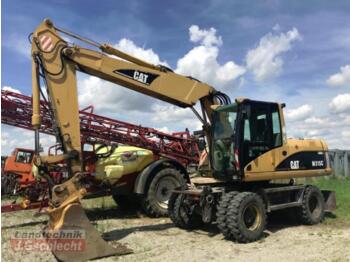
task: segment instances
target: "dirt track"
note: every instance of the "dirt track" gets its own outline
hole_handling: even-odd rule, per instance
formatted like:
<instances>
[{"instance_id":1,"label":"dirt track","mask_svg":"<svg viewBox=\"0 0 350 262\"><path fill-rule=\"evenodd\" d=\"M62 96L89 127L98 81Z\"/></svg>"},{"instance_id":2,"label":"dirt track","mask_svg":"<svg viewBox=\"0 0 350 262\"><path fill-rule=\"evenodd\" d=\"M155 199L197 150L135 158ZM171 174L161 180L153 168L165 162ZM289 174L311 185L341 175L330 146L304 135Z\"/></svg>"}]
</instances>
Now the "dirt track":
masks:
<instances>
[{"instance_id":1,"label":"dirt track","mask_svg":"<svg viewBox=\"0 0 350 262\"><path fill-rule=\"evenodd\" d=\"M138 212L122 212L115 208L105 211L97 210L88 212L89 217L95 220L97 229L102 232L106 232L105 237L113 244L115 240L123 243L134 250L133 254L120 257L112 257L99 260L100 261L234 261L350 261L350 223L340 224L334 223L334 218L328 218L325 224L310 227L298 225L295 221L287 221L282 225L279 218L272 217L266 232L266 237L258 242L247 244L238 244L225 240L214 225L189 232L175 228L167 218L153 219L140 216ZM15 252L11 250L9 240L16 230L40 230L45 217L33 218L33 211L22 211L22 212L3 214L2 219L2 261L56 261L51 253Z\"/></svg>"}]
</instances>

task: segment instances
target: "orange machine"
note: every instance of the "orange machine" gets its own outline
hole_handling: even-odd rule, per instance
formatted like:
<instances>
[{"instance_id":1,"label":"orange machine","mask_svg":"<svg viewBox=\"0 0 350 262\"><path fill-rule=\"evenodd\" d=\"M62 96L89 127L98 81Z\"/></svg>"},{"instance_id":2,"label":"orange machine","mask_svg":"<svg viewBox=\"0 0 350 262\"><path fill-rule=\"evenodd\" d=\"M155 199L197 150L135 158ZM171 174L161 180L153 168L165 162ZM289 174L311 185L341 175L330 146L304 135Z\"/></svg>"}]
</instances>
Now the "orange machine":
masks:
<instances>
[{"instance_id":1,"label":"orange machine","mask_svg":"<svg viewBox=\"0 0 350 262\"><path fill-rule=\"evenodd\" d=\"M33 175L32 174L32 164L34 152L33 150L20 148L15 148L11 155L6 160L4 164L4 168L3 168L5 176L9 176L7 175L13 176L18 179L18 183L19 187L30 184L30 183L35 181L35 179Z\"/></svg>"},{"instance_id":2,"label":"orange machine","mask_svg":"<svg viewBox=\"0 0 350 262\"><path fill-rule=\"evenodd\" d=\"M44 178L40 177L39 182L35 177L33 171L33 162L34 150L21 148L15 148L10 156L6 157L5 161L2 162L1 175L1 194L8 196L22 195L24 194L25 198L35 201L39 198L40 194L47 191L45 186L47 182ZM64 177L64 172L62 168L58 169L54 169L50 171L50 176L51 180L55 183L61 182ZM56 149L56 145L49 148L49 155L53 155L51 152L52 149Z\"/></svg>"}]
</instances>

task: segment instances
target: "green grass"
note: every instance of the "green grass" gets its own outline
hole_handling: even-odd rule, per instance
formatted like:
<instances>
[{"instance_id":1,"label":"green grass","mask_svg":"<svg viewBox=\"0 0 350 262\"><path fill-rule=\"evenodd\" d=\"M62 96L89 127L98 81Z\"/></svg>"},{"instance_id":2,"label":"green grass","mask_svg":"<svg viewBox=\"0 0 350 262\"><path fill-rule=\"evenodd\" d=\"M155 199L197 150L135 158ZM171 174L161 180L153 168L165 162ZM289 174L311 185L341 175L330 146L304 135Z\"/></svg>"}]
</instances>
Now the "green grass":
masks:
<instances>
[{"instance_id":1,"label":"green grass","mask_svg":"<svg viewBox=\"0 0 350 262\"><path fill-rule=\"evenodd\" d=\"M350 178L345 179L343 178L318 178L306 182L313 184L317 186L321 189L327 190L331 190L336 192L336 198L337 208L335 214L337 219L333 219L335 223L336 222L345 222L346 224L350 224Z\"/></svg>"}]
</instances>

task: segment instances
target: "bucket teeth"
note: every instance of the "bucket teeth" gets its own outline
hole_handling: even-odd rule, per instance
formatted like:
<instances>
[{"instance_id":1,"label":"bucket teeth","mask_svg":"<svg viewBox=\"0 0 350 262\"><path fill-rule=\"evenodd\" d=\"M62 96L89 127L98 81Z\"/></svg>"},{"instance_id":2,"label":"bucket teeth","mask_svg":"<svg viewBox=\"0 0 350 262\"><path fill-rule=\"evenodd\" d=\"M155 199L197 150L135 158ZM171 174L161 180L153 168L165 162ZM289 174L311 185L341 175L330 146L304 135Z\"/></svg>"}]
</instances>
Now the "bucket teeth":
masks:
<instances>
[{"instance_id":1,"label":"bucket teeth","mask_svg":"<svg viewBox=\"0 0 350 262\"><path fill-rule=\"evenodd\" d=\"M133 251L124 245L120 243L115 247L113 247L103 240L100 234L90 222L80 204L81 203L74 203L67 206L63 215L63 224L57 229L53 229L55 225L50 220L47 228L44 231L47 241L51 247L51 251L59 261L85 261L98 258L112 256L131 254ZM69 243L67 247L71 247L67 250L63 250L52 242L57 242ZM50 237L55 235L49 233L61 233L59 239ZM64 237L67 232L73 234L73 237ZM76 235L74 235L75 231Z\"/></svg>"}]
</instances>

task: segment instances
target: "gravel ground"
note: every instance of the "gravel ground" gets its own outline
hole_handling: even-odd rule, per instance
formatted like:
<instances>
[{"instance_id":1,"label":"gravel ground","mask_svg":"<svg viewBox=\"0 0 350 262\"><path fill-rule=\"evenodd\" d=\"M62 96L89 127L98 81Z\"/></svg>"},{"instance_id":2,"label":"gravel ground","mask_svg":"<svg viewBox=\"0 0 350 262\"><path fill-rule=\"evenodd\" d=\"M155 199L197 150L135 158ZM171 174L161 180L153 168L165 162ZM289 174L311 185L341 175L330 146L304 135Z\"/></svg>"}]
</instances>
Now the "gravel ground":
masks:
<instances>
[{"instance_id":1,"label":"gravel ground","mask_svg":"<svg viewBox=\"0 0 350 262\"><path fill-rule=\"evenodd\" d=\"M350 223L337 223L336 218L328 218L325 224L314 226L302 226L291 220L286 220L286 216L271 217L264 239L257 242L248 244L239 244L225 240L214 225L191 231L185 231L174 227L168 218L151 219L140 215L137 211L123 212L115 208L111 208L107 210L97 210L89 211L88 214L99 231L103 232L112 245L116 241L126 245L134 250L133 254L117 257L104 258L96 261L233 261L331 261L350 261ZM33 217L34 211L23 211L19 212L3 214L1 222L2 228L2 261L55 261L54 256L48 252L15 252L11 249L10 240L17 231L39 231L47 217Z\"/></svg>"}]
</instances>

